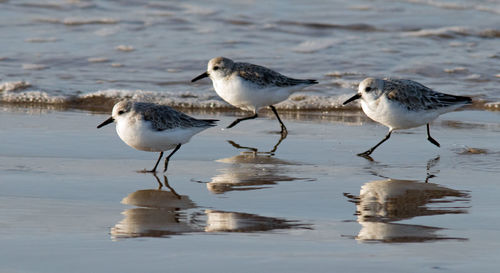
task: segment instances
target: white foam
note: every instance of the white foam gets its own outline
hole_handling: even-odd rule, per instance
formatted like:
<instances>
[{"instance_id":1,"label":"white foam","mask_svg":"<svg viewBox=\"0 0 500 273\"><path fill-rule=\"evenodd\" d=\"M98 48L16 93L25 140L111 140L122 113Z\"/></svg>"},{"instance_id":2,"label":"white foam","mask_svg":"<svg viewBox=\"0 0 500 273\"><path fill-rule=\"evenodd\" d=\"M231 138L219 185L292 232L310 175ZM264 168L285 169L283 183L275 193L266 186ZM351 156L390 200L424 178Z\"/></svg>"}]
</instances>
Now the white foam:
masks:
<instances>
[{"instance_id":1,"label":"white foam","mask_svg":"<svg viewBox=\"0 0 500 273\"><path fill-rule=\"evenodd\" d=\"M423 4L432 6L445 9L449 9L462 10L469 9L473 6L462 3L453 3L441 1L431 0L406 0L411 3Z\"/></svg>"},{"instance_id":2,"label":"white foam","mask_svg":"<svg viewBox=\"0 0 500 273\"><path fill-rule=\"evenodd\" d=\"M181 6L185 9L184 13L186 14L193 15L201 15L208 16L217 13L217 11L213 9L207 7L206 5L200 6L189 4L185 4Z\"/></svg>"},{"instance_id":3,"label":"white foam","mask_svg":"<svg viewBox=\"0 0 500 273\"><path fill-rule=\"evenodd\" d=\"M56 104L61 104L66 102L67 98L60 96L52 96L45 92L41 91L27 91L25 92L3 92L1 95L1 100L6 102L15 103L35 103Z\"/></svg>"},{"instance_id":4,"label":"white foam","mask_svg":"<svg viewBox=\"0 0 500 273\"><path fill-rule=\"evenodd\" d=\"M406 32L405 35L417 37L428 37L435 36L445 38L453 38L458 35L471 35L472 33L471 29L464 27L457 26L453 26L451 27L445 27L430 29L423 29L416 31L414 31Z\"/></svg>"},{"instance_id":5,"label":"white foam","mask_svg":"<svg viewBox=\"0 0 500 273\"><path fill-rule=\"evenodd\" d=\"M465 80L476 81L481 80L483 77L479 74L472 74L468 75L464 78Z\"/></svg>"},{"instance_id":6,"label":"white foam","mask_svg":"<svg viewBox=\"0 0 500 273\"><path fill-rule=\"evenodd\" d=\"M500 101L496 102L490 102L485 104L485 108L489 110L500 110Z\"/></svg>"},{"instance_id":7,"label":"white foam","mask_svg":"<svg viewBox=\"0 0 500 273\"><path fill-rule=\"evenodd\" d=\"M48 67L48 66L40 64L22 64L22 68L26 70L40 70L47 69Z\"/></svg>"},{"instance_id":8,"label":"white foam","mask_svg":"<svg viewBox=\"0 0 500 273\"><path fill-rule=\"evenodd\" d=\"M28 82L22 81L14 81L10 82L4 82L0 83L0 91L7 92L24 89L29 87L32 85Z\"/></svg>"},{"instance_id":9,"label":"white foam","mask_svg":"<svg viewBox=\"0 0 500 273\"><path fill-rule=\"evenodd\" d=\"M474 6L476 10L481 11L497 14L500 14L500 6L497 5L496 7L490 6L480 5L476 5L478 6Z\"/></svg>"},{"instance_id":10,"label":"white foam","mask_svg":"<svg viewBox=\"0 0 500 273\"><path fill-rule=\"evenodd\" d=\"M58 21L66 25L76 25L95 24L117 24L119 21L117 19L109 18L65 18L64 20L60 21Z\"/></svg>"},{"instance_id":11,"label":"white foam","mask_svg":"<svg viewBox=\"0 0 500 273\"><path fill-rule=\"evenodd\" d=\"M52 105L58 105L79 108L98 108L101 106L111 105L120 100L125 99L163 104L182 109L208 109L217 111L232 110L236 109L211 92L200 94L187 91L161 91L131 90L111 89L101 90L84 94L77 94L61 96L38 90L31 90L21 91L21 89L30 87L30 83L20 81L18 82L5 82L0 84L0 102L7 103L30 103ZM313 95L303 92L294 94L287 100L276 105L276 109L291 111L330 111L357 110L361 109L359 102L356 101L344 106L343 103L355 93L354 88L352 92L348 92L338 95ZM500 110L500 102L491 102L485 104L483 108L487 110ZM358 83L354 81L340 81L341 84L352 86Z\"/></svg>"},{"instance_id":12,"label":"white foam","mask_svg":"<svg viewBox=\"0 0 500 273\"><path fill-rule=\"evenodd\" d=\"M455 41L451 41L447 44L451 47L473 47L477 45L477 43L475 42L467 42Z\"/></svg>"},{"instance_id":13,"label":"white foam","mask_svg":"<svg viewBox=\"0 0 500 273\"><path fill-rule=\"evenodd\" d=\"M432 6L444 9L461 10L475 10L480 11L497 14L500 14L500 8L495 0L491 1L491 5L479 4L481 5L475 4L468 4L467 1L462 1L458 3L454 3L446 1L430 0L408 0L406 2L419 4Z\"/></svg>"},{"instance_id":14,"label":"white foam","mask_svg":"<svg viewBox=\"0 0 500 273\"><path fill-rule=\"evenodd\" d=\"M71 17L63 19L51 18L41 18L37 19L37 21L42 22L44 22L56 24L61 24L71 26L73 26L91 24L116 24L120 21L119 20L112 18L105 18L107 17L99 18L86 18Z\"/></svg>"},{"instance_id":15,"label":"white foam","mask_svg":"<svg viewBox=\"0 0 500 273\"><path fill-rule=\"evenodd\" d=\"M53 37L35 37L33 38L29 38L25 39L25 42L34 43L40 43L53 42L57 41L57 38Z\"/></svg>"},{"instance_id":16,"label":"white foam","mask_svg":"<svg viewBox=\"0 0 500 273\"><path fill-rule=\"evenodd\" d=\"M87 58L88 62L93 63L99 63L107 62L111 61L107 58L103 57L90 57L92 58Z\"/></svg>"},{"instance_id":17,"label":"white foam","mask_svg":"<svg viewBox=\"0 0 500 273\"><path fill-rule=\"evenodd\" d=\"M444 72L449 73L463 73L468 71L468 69L464 67L454 67L452 68L444 69Z\"/></svg>"},{"instance_id":18,"label":"white foam","mask_svg":"<svg viewBox=\"0 0 500 273\"><path fill-rule=\"evenodd\" d=\"M314 53L331 47L338 43L339 41L335 39L319 39L315 40L311 40L305 41L301 43L292 49L293 51L301 53Z\"/></svg>"},{"instance_id":19,"label":"white foam","mask_svg":"<svg viewBox=\"0 0 500 273\"><path fill-rule=\"evenodd\" d=\"M367 11L374 10L374 7L370 5L355 5L347 7L351 10L362 11Z\"/></svg>"},{"instance_id":20,"label":"white foam","mask_svg":"<svg viewBox=\"0 0 500 273\"><path fill-rule=\"evenodd\" d=\"M220 99L211 95L198 95L188 91L180 92L163 92L139 90L131 90L107 89L78 96L83 100L97 98L106 98L115 100L126 99L137 101L150 102L164 104L176 107L185 108L200 108L225 109L232 108L231 106Z\"/></svg>"},{"instance_id":21,"label":"white foam","mask_svg":"<svg viewBox=\"0 0 500 273\"><path fill-rule=\"evenodd\" d=\"M427 29L423 29L416 31L411 31L403 33L407 36L420 37L432 37L449 38L447 39L456 38L462 36L473 36L485 38L495 38L500 37L500 30L496 29L475 29L467 27L459 26L449 26L451 27L446 27Z\"/></svg>"},{"instance_id":22,"label":"white foam","mask_svg":"<svg viewBox=\"0 0 500 273\"><path fill-rule=\"evenodd\" d=\"M328 110L339 109L360 108L358 103L353 103L347 106L343 106L343 102L349 98L353 94L346 94L338 96L315 96L295 94L287 100L276 105L276 109L297 110Z\"/></svg>"},{"instance_id":23,"label":"white foam","mask_svg":"<svg viewBox=\"0 0 500 273\"><path fill-rule=\"evenodd\" d=\"M135 50L136 49L132 46L128 45L120 45L116 47L115 46L115 50L126 52L130 52Z\"/></svg>"},{"instance_id":24,"label":"white foam","mask_svg":"<svg viewBox=\"0 0 500 273\"><path fill-rule=\"evenodd\" d=\"M111 27L104 27L97 30L93 33L99 36L104 36L102 37L111 36L116 34L121 30L120 26L115 26Z\"/></svg>"},{"instance_id":25,"label":"white foam","mask_svg":"<svg viewBox=\"0 0 500 273\"><path fill-rule=\"evenodd\" d=\"M359 80L349 80L338 78L340 79L336 79L332 80L330 84L334 85L337 87L345 89L358 90Z\"/></svg>"},{"instance_id":26,"label":"white foam","mask_svg":"<svg viewBox=\"0 0 500 273\"><path fill-rule=\"evenodd\" d=\"M331 77L340 78L347 76L357 76L364 75L364 74L356 72L344 71L333 71L325 74L325 76Z\"/></svg>"}]
</instances>

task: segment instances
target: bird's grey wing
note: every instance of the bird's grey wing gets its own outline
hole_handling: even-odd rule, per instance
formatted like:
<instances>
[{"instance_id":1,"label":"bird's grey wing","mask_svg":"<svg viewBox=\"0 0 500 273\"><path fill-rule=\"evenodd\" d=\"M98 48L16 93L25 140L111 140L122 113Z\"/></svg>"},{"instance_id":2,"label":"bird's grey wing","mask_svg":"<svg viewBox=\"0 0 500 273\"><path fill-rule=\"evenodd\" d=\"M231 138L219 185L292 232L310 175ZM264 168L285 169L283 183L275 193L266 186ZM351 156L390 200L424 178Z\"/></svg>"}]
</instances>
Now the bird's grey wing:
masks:
<instances>
[{"instance_id":1,"label":"bird's grey wing","mask_svg":"<svg viewBox=\"0 0 500 273\"><path fill-rule=\"evenodd\" d=\"M409 80L396 80L386 79L384 86L384 90L389 100L397 101L409 110L429 110L442 108L460 104L466 104L471 102L470 98L461 96L457 96L438 92L431 89L417 82Z\"/></svg>"},{"instance_id":2,"label":"bird's grey wing","mask_svg":"<svg viewBox=\"0 0 500 273\"><path fill-rule=\"evenodd\" d=\"M167 106L157 106L144 109L142 113L144 120L151 121L153 129L160 131L177 128L204 127L208 127L215 126L215 120L204 120L196 119L185 114L181 112L175 110Z\"/></svg>"},{"instance_id":3,"label":"bird's grey wing","mask_svg":"<svg viewBox=\"0 0 500 273\"><path fill-rule=\"evenodd\" d=\"M293 86L303 84L314 84L318 82L316 80L306 79L307 80L290 78L268 68L252 64L246 63L235 63L235 68L237 75L257 85L262 86L273 86L282 87Z\"/></svg>"}]
</instances>

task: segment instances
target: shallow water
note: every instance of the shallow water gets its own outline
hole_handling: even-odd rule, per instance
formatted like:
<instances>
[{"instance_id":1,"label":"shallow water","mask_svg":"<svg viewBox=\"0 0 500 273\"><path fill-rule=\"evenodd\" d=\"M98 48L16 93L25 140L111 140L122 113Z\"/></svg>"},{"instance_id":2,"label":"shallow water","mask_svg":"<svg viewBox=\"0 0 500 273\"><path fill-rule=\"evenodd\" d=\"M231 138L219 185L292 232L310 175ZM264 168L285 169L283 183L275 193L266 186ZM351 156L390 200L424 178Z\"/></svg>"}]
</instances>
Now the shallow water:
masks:
<instances>
[{"instance_id":1,"label":"shallow water","mask_svg":"<svg viewBox=\"0 0 500 273\"><path fill-rule=\"evenodd\" d=\"M334 269L345 272L368 270L372 272L433 272L440 269L458 272L495 272L499 253L498 208L500 152L498 141L499 124L489 122L498 119L498 112L464 111L447 114L432 124L433 136L443 144L439 149L426 141L425 128L419 128L395 134L373 154L374 162L354 155L374 144L387 130L373 123L345 123L340 121L314 119L299 121L285 118L290 134L280 142L277 120L264 117L228 130L213 127L195 137L176 154L170 164L167 178L134 172L152 166L157 155L134 150L122 143L112 127L94 128L108 115L91 115L86 112L56 111L35 112L28 108L4 108L1 113L0 179L0 272L131 272L198 271L214 272L218 271L259 272L264 269L276 272L322 272ZM466 118L478 126L448 126ZM229 124L234 116L219 114L220 125ZM158 189L166 180L169 185Z\"/></svg>"},{"instance_id":2,"label":"shallow water","mask_svg":"<svg viewBox=\"0 0 500 273\"><path fill-rule=\"evenodd\" d=\"M108 110L116 99L124 97L155 101L186 108L229 108L214 94L209 79L191 85L190 80L205 70L208 59L221 55L240 61L265 65L292 77L318 79L320 83L279 106L291 110L309 109L318 110L330 110L338 108L345 97L353 91L359 81L368 76L408 78L419 81L437 90L454 94L474 96L477 101L489 103L478 108L498 110L500 99L497 86L500 82L499 57L500 19L500 3L492 0L454 1L360 1L237 1L72 1L56 0L42 3L29 1L0 1L0 32L2 36L0 47L0 101L62 105L90 109L100 105Z\"/></svg>"}]
</instances>

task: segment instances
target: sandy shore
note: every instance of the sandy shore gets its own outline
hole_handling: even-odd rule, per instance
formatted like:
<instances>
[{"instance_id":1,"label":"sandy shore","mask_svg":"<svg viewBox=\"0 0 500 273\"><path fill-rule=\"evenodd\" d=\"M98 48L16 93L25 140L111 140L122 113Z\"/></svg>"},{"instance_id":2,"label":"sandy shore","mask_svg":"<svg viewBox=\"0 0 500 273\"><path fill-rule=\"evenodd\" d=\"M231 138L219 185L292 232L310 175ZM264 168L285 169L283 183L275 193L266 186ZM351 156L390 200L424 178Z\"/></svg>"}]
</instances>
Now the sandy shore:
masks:
<instances>
[{"instance_id":1,"label":"sandy shore","mask_svg":"<svg viewBox=\"0 0 500 273\"><path fill-rule=\"evenodd\" d=\"M455 272L494 272L499 254L498 206L500 163L500 112L465 111L446 114L431 126L432 136L443 145L439 149L427 142L424 127L395 134L373 154L374 162L354 155L371 147L385 135L386 128L368 121L359 113L304 113L298 120L283 115L290 132L273 154L268 154L279 141L278 124L272 117L245 122L230 130L221 130L235 118L219 113L220 125L196 136L173 157L168 172L169 188L158 189L158 181L165 182L163 175L140 174L134 171L152 167L158 154L137 151L123 144L111 126L97 130L96 126L108 116L74 111L65 112L2 108L0 115L0 241L0 272L161 272L167 271L189 272L255 272L256 267L276 272L306 272L310 267L326 271L335 268L345 272L367 269L378 273L390 269L403 272L419 267L421 272L431 272L438 268ZM192 113L197 117L215 118L211 115Z\"/></svg>"}]
</instances>

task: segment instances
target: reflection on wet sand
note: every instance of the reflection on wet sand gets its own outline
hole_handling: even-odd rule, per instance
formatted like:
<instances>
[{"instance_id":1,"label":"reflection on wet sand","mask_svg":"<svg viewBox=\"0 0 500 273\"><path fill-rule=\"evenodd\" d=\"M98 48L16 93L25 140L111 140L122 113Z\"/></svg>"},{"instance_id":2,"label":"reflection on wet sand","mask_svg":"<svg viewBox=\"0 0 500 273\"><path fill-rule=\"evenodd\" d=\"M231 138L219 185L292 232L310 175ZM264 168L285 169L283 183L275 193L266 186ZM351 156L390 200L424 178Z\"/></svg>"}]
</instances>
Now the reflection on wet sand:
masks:
<instances>
[{"instance_id":1,"label":"reflection on wet sand","mask_svg":"<svg viewBox=\"0 0 500 273\"><path fill-rule=\"evenodd\" d=\"M210 210L205 210L206 215L207 217L205 231L208 232L257 232L268 231L278 229L307 228L308 225L301 224L295 221L291 221L279 218L265 217L253 214Z\"/></svg>"},{"instance_id":2,"label":"reflection on wet sand","mask_svg":"<svg viewBox=\"0 0 500 273\"><path fill-rule=\"evenodd\" d=\"M359 241L366 242L375 241L387 243L399 243L422 242L447 239L465 240L462 238L440 237L436 232L443 229L441 228L417 225L402 224L378 222L359 222L362 227L359 233L355 238Z\"/></svg>"},{"instance_id":3,"label":"reflection on wet sand","mask_svg":"<svg viewBox=\"0 0 500 273\"><path fill-rule=\"evenodd\" d=\"M123 204L138 206L137 208L126 209L122 213L125 217L111 229L111 239L143 237L168 237L174 235L180 235L188 233L205 232L262 232L281 229L306 228L309 226L298 222L279 218L258 216L254 214L205 209L200 209L187 195L178 195L170 186L166 186L172 190L168 191L159 189L155 190L139 190L128 195L122 201Z\"/></svg>"},{"instance_id":4,"label":"reflection on wet sand","mask_svg":"<svg viewBox=\"0 0 500 273\"><path fill-rule=\"evenodd\" d=\"M172 191L165 191L160 189L154 190L139 190L130 194L122 200L123 204L138 206L139 208L128 209L121 213L126 217L111 229L111 234L112 238L134 237L158 237L198 231L202 228L191 225L187 214L182 212L184 210L195 208L196 204L186 195L179 195L168 185L168 181L165 176L165 185Z\"/></svg>"},{"instance_id":5,"label":"reflection on wet sand","mask_svg":"<svg viewBox=\"0 0 500 273\"><path fill-rule=\"evenodd\" d=\"M235 190L252 190L264 188L269 185L273 185L279 182L302 180L311 180L306 178L293 177L285 174L289 173L288 166L299 164L274 157L274 154L284 138L282 136L271 151L259 152L257 148L241 146L233 141L227 141L233 146L238 149L244 149L246 150L235 156L218 160L216 161L228 164L226 168L219 169L220 173L212 178L211 182L207 183L208 190L217 194Z\"/></svg>"},{"instance_id":6,"label":"reflection on wet sand","mask_svg":"<svg viewBox=\"0 0 500 273\"><path fill-rule=\"evenodd\" d=\"M465 192L447 188L436 184L409 180L388 179L368 182L361 187L359 197L349 196L351 202L356 203L356 210L357 220L362 227L356 239L360 241L405 242L420 242L432 240L453 239L464 239L441 236L437 233L441 228L416 225L398 224L392 222L421 216L468 213L466 204L457 205L454 203L467 203L471 197ZM433 207L428 207L431 203Z\"/></svg>"},{"instance_id":7,"label":"reflection on wet sand","mask_svg":"<svg viewBox=\"0 0 500 273\"><path fill-rule=\"evenodd\" d=\"M234 160L236 161L226 168L220 169L220 174L212 178L211 182L207 183L208 190L217 194L224 193L228 191L239 190L239 191L246 190L252 190L266 188L266 186L277 184L279 182L293 181L302 179L304 178L292 177L283 174L287 173L286 168L281 167L278 165L269 165L265 163L256 163L256 164L240 163L246 165L241 167L237 160L242 159L242 161L248 161L248 158L243 158L233 157L224 160ZM263 159L256 157L255 161L260 161Z\"/></svg>"}]
</instances>

